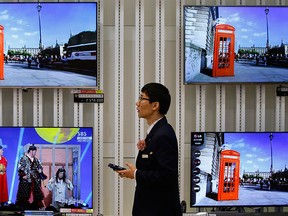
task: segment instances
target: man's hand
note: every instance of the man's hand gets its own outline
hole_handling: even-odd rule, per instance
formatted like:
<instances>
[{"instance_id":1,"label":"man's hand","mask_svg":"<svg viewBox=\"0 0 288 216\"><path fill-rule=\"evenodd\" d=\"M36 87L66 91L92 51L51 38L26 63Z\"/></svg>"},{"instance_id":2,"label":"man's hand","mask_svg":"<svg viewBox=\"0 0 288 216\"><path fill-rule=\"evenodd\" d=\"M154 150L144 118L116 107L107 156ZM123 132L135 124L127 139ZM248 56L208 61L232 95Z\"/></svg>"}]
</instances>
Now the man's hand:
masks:
<instances>
[{"instance_id":1,"label":"man's hand","mask_svg":"<svg viewBox=\"0 0 288 216\"><path fill-rule=\"evenodd\" d=\"M123 178L127 178L134 179L135 176L134 175L136 168L133 164L126 162L125 163L127 167L128 165L128 169L124 170L116 171L122 179Z\"/></svg>"}]
</instances>

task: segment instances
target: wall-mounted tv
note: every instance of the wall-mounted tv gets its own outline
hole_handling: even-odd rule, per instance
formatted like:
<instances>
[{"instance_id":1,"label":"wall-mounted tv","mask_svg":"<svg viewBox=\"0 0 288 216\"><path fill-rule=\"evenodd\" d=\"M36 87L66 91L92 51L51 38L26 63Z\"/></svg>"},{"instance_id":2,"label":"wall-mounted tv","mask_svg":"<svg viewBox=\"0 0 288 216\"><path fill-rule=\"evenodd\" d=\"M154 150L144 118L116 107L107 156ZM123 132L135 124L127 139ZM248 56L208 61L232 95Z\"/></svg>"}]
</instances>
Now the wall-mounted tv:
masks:
<instances>
[{"instance_id":1,"label":"wall-mounted tv","mask_svg":"<svg viewBox=\"0 0 288 216\"><path fill-rule=\"evenodd\" d=\"M36 156L42 164L43 172L47 177L47 179L42 179L41 183L41 187L44 197L42 204L43 208L55 210L56 194L61 193L67 193L63 201L66 208L93 208L93 180L93 128L91 127L0 127L0 144L3 149L3 156L7 159L8 163L6 171L8 186L8 201L0 210L26 210L22 208L32 209L32 205L18 206L17 201L17 193L19 186L19 178L22 178L19 174L18 166L21 159L28 151L32 144L37 148ZM49 180L56 177L57 171L63 168L66 172L66 178L72 182L73 186L73 190L57 191L53 187L49 189L48 184Z\"/></svg>"},{"instance_id":2,"label":"wall-mounted tv","mask_svg":"<svg viewBox=\"0 0 288 216\"><path fill-rule=\"evenodd\" d=\"M190 207L203 207L207 206L214 207L247 207L270 206L288 206L288 170L287 166L288 160L286 154L288 150L288 132L191 132L191 180Z\"/></svg>"},{"instance_id":3,"label":"wall-mounted tv","mask_svg":"<svg viewBox=\"0 0 288 216\"><path fill-rule=\"evenodd\" d=\"M0 68L0 87L27 88L31 87L52 88L95 88L97 85L96 81L97 71L97 2L43 2L39 3L35 2L2 2L0 5L0 24L3 29L0 33L5 35L1 42L2 51L4 54L4 66Z\"/></svg>"},{"instance_id":4,"label":"wall-mounted tv","mask_svg":"<svg viewBox=\"0 0 288 216\"><path fill-rule=\"evenodd\" d=\"M184 84L227 84L288 83L288 30L284 27L288 17L288 7L284 6L184 6L184 55L185 59L184 66Z\"/></svg>"}]
</instances>

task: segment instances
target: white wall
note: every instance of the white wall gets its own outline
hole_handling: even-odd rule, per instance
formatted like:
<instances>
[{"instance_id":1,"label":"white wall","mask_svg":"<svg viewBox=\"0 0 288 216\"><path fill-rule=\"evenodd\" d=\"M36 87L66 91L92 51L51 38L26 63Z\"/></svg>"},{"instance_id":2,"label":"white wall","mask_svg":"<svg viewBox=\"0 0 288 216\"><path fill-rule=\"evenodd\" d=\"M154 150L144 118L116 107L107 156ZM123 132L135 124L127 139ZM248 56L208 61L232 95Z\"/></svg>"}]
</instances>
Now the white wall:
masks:
<instances>
[{"instance_id":1,"label":"white wall","mask_svg":"<svg viewBox=\"0 0 288 216\"><path fill-rule=\"evenodd\" d=\"M275 93L277 85L194 85L186 86L182 85L183 73L183 29L182 8L184 4L203 5L207 4L212 5L216 1L200 0L188 1L180 0L98 0L99 35L98 62L100 88L105 92L105 104L74 104L71 89L36 89L24 92L20 89L0 89L0 126L94 126L94 202L95 216L99 213L106 215L131 215L135 182L121 179L106 166L110 162L122 164L126 161L134 163L137 150L135 146L137 140L144 137L146 122L138 120L135 110L135 104L142 86L148 82L155 81L163 83L170 89L172 96L172 106L168 114L168 119L175 129L179 140L179 167L181 198L189 204L190 176L190 131L260 131L271 130L280 131L287 130L287 102L285 97L277 97ZM285 0L221 0L216 3L224 5L271 5L286 4Z\"/></svg>"}]
</instances>

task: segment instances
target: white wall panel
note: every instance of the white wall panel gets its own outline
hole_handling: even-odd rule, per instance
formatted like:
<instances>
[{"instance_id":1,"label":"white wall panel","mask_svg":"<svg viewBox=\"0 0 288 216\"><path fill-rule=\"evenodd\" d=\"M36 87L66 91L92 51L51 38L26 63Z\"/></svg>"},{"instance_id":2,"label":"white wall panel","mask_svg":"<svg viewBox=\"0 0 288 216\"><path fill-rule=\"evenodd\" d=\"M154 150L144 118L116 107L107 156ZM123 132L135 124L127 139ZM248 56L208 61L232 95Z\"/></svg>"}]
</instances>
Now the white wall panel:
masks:
<instances>
[{"instance_id":1,"label":"white wall panel","mask_svg":"<svg viewBox=\"0 0 288 216\"><path fill-rule=\"evenodd\" d=\"M93 140L94 144L93 153L94 157L93 162L93 176L94 174L93 183L93 206L95 210L95 214L99 214L103 213L104 209L104 165L103 154L104 150L103 139L103 129L104 121L103 108L103 104L94 104L93 107L93 114L94 116L92 125L90 121L87 123L94 126L93 131ZM104 15L104 0L99 0L97 6L97 18L98 22L97 29L98 34L97 43L97 51L98 55L97 56L97 90L103 90L103 77L104 71L103 67L104 37L104 27L103 23ZM106 100L105 95L105 90L104 93L104 100Z\"/></svg>"},{"instance_id":2,"label":"white wall panel","mask_svg":"<svg viewBox=\"0 0 288 216\"><path fill-rule=\"evenodd\" d=\"M255 130L258 131L264 131L265 129L265 86L261 85L257 85L256 88L256 101L255 99L256 105L256 113L255 126Z\"/></svg>"},{"instance_id":3,"label":"white wall panel","mask_svg":"<svg viewBox=\"0 0 288 216\"><path fill-rule=\"evenodd\" d=\"M285 111L285 97L276 97L276 101L275 114L275 131L284 131L285 129L285 116L286 118Z\"/></svg>"},{"instance_id":4,"label":"white wall panel","mask_svg":"<svg viewBox=\"0 0 288 216\"><path fill-rule=\"evenodd\" d=\"M205 124L206 120L205 116L206 106L206 86L204 85L197 85L196 88L196 102L195 100L196 106L196 130L194 131L205 131Z\"/></svg>"},{"instance_id":5,"label":"white wall panel","mask_svg":"<svg viewBox=\"0 0 288 216\"><path fill-rule=\"evenodd\" d=\"M22 90L20 89L13 89L13 122L13 126L22 126L23 122L23 102L22 97L23 99Z\"/></svg>"},{"instance_id":6,"label":"white wall panel","mask_svg":"<svg viewBox=\"0 0 288 216\"><path fill-rule=\"evenodd\" d=\"M156 12L155 27L155 49L156 61L155 66L156 64L155 71L155 81L164 84L165 82L164 69L165 71L165 61L164 57L165 51L164 53L165 47L165 1L163 0L156 0L155 3Z\"/></svg>"},{"instance_id":7,"label":"white wall panel","mask_svg":"<svg viewBox=\"0 0 288 216\"><path fill-rule=\"evenodd\" d=\"M216 88L216 120L215 131L225 131L225 114L226 108L225 110L226 89L224 85L217 85Z\"/></svg>"},{"instance_id":8,"label":"white wall panel","mask_svg":"<svg viewBox=\"0 0 288 216\"><path fill-rule=\"evenodd\" d=\"M236 121L235 123L236 127L236 131L245 131L245 103L246 105L245 96L246 96L245 92L245 86L241 85L237 85L236 88L236 113L235 111L236 117Z\"/></svg>"},{"instance_id":9,"label":"white wall panel","mask_svg":"<svg viewBox=\"0 0 288 216\"><path fill-rule=\"evenodd\" d=\"M83 103L74 103L74 119L73 117L74 122L74 126L78 127L82 127L83 125Z\"/></svg>"},{"instance_id":10,"label":"white wall panel","mask_svg":"<svg viewBox=\"0 0 288 216\"><path fill-rule=\"evenodd\" d=\"M26 93L21 89L0 89L0 126L32 126L94 126L94 141L93 145L94 165L93 195L95 214L114 215L131 215L135 182L121 179L107 168L107 162L114 162L122 164L126 161L134 163L137 152L135 142L144 136L146 124L143 120L139 120L134 106L141 88L146 82L157 81L167 85L171 91L173 103L168 114L169 120L175 128L179 143L179 155L180 197L189 203L190 174L190 131L216 130L221 131L263 131L273 128L277 131L287 131L287 101L285 97L277 97L275 93L276 85L269 86L261 85L233 85L229 86L207 85L183 85L183 46L182 42L183 30L183 13L182 8L184 4L199 5L211 5L215 4L228 5L288 5L286 0L219 0L215 1L199 0L99 0L98 17L99 15L98 32L97 65L98 73L97 78L98 88L104 90L105 100L104 104L78 104L73 102L73 97L68 89L34 89ZM58 1L54 2L69 2L65 0ZM28 2L26 1L16 1L12 2Z\"/></svg>"},{"instance_id":11,"label":"white wall panel","mask_svg":"<svg viewBox=\"0 0 288 216\"><path fill-rule=\"evenodd\" d=\"M286 0L276 0L276 5L285 5L286 4Z\"/></svg>"},{"instance_id":12,"label":"white wall panel","mask_svg":"<svg viewBox=\"0 0 288 216\"><path fill-rule=\"evenodd\" d=\"M115 3L115 36L114 34L115 40L115 66L114 77L115 87L114 89L115 103L116 101L114 115L115 122L114 126L115 146L114 145L115 152L115 156L114 154L116 164L123 164L123 135L124 137L123 130L123 125L124 125L123 121L124 93L123 95L124 89L124 29L124 0L116 0ZM123 181L116 175L114 175L114 184L117 185L114 195L115 195L114 200L114 214L122 216L124 211L123 206L123 196L124 198L123 189Z\"/></svg>"},{"instance_id":13,"label":"white wall panel","mask_svg":"<svg viewBox=\"0 0 288 216\"><path fill-rule=\"evenodd\" d=\"M183 60L184 56L183 51L183 35L184 33L181 27L183 24L183 19L181 19L183 12L183 2L179 0L176 4L176 49L175 56L176 54L176 66L175 70L176 72L176 76L175 80L176 88L175 104L176 108L176 126L175 131L178 138L178 146L179 170L180 200L185 200L184 196L185 196L184 178L185 172L185 168L184 170L185 164L185 115L183 115L185 108L185 88L182 84L183 78L183 66L184 62Z\"/></svg>"},{"instance_id":14,"label":"white wall panel","mask_svg":"<svg viewBox=\"0 0 288 216\"><path fill-rule=\"evenodd\" d=\"M53 105L54 110L53 121L54 121L53 126L57 127L60 126L60 127L63 126L63 89L54 89L53 93L54 100Z\"/></svg>"},{"instance_id":15,"label":"white wall panel","mask_svg":"<svg viewBox=\"0 0 288 216\"><path fill-rule=\"evenodd\" d=\"M137 101L140 93L141 93L141 89L144 84L144 74L145 70L144 57L144 53L145 49L144 44L145 35L144 26L144 1L146 0L137 0L135 3L135 33L134 31L135 37L135 67L134 71L135 83L135 89L134 100ZM134 130L135 136L134 140L135 144L141 139L145 139L144 126L144 121L138 118L138 116L137 112L134 112L134 117L135 121L134 122L135 128ZM135 155L137 154L138 150L136 144L134 147L135 151Z\"/></svg>"},{"instance_id":16,"label":"white wall panel","mask_svg":"<svg viewBox=\"0 0 288 216\"><path fill-rule=\"evenodd\" d=\"M43 124L43 93L42 89L33 89L33 125L36 126L42 126Z\"/></svg>"}]
</instances>

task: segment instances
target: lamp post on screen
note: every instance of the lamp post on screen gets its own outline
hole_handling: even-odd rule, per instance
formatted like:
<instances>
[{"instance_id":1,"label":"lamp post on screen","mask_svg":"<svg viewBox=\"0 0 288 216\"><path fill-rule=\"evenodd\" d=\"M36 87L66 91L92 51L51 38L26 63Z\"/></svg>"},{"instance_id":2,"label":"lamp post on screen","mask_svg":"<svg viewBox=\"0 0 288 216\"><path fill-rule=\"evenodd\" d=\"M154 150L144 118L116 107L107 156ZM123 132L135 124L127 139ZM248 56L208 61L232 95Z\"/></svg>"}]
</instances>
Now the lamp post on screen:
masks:
<instances>
[{"instance_id":1,"label":"lamp post on screen","mask_svg":"<svg viewBox=\"0 0 288 216\"><path fill-rule=\"evenodd\" d=\"M268 18L269 8L267 7L265 8L266 20L266 27L267 35L266 48L268 52L269 49L269 33L268 22Z\"/></svg>"},{"instance_id":2,"label":"lamp post on screen","mask_svg":"<svg viewBox=\"0 0 288 216\"><path fill-rule=\"evenodd\" d=\"M270 140L270 147L271 159L270 170L270 174L272 177L273 169L273 158L272 145L273 135L271 132L269 136Z\"/></svg>"},{"instance_id":3,"label":"lamp post on screen","mask_svg":"<svg viewBox=\"0 0 288 216\"><path fill-rule=\"evenodd\" d=\"M42 50L42 39L41 24L41 14L40 14L42 7L40 4L40 2L39 1L37 7L36 7L38 12L39 26L40 37L39 42L39 49Z\"/></svg>"}]
</instances>

